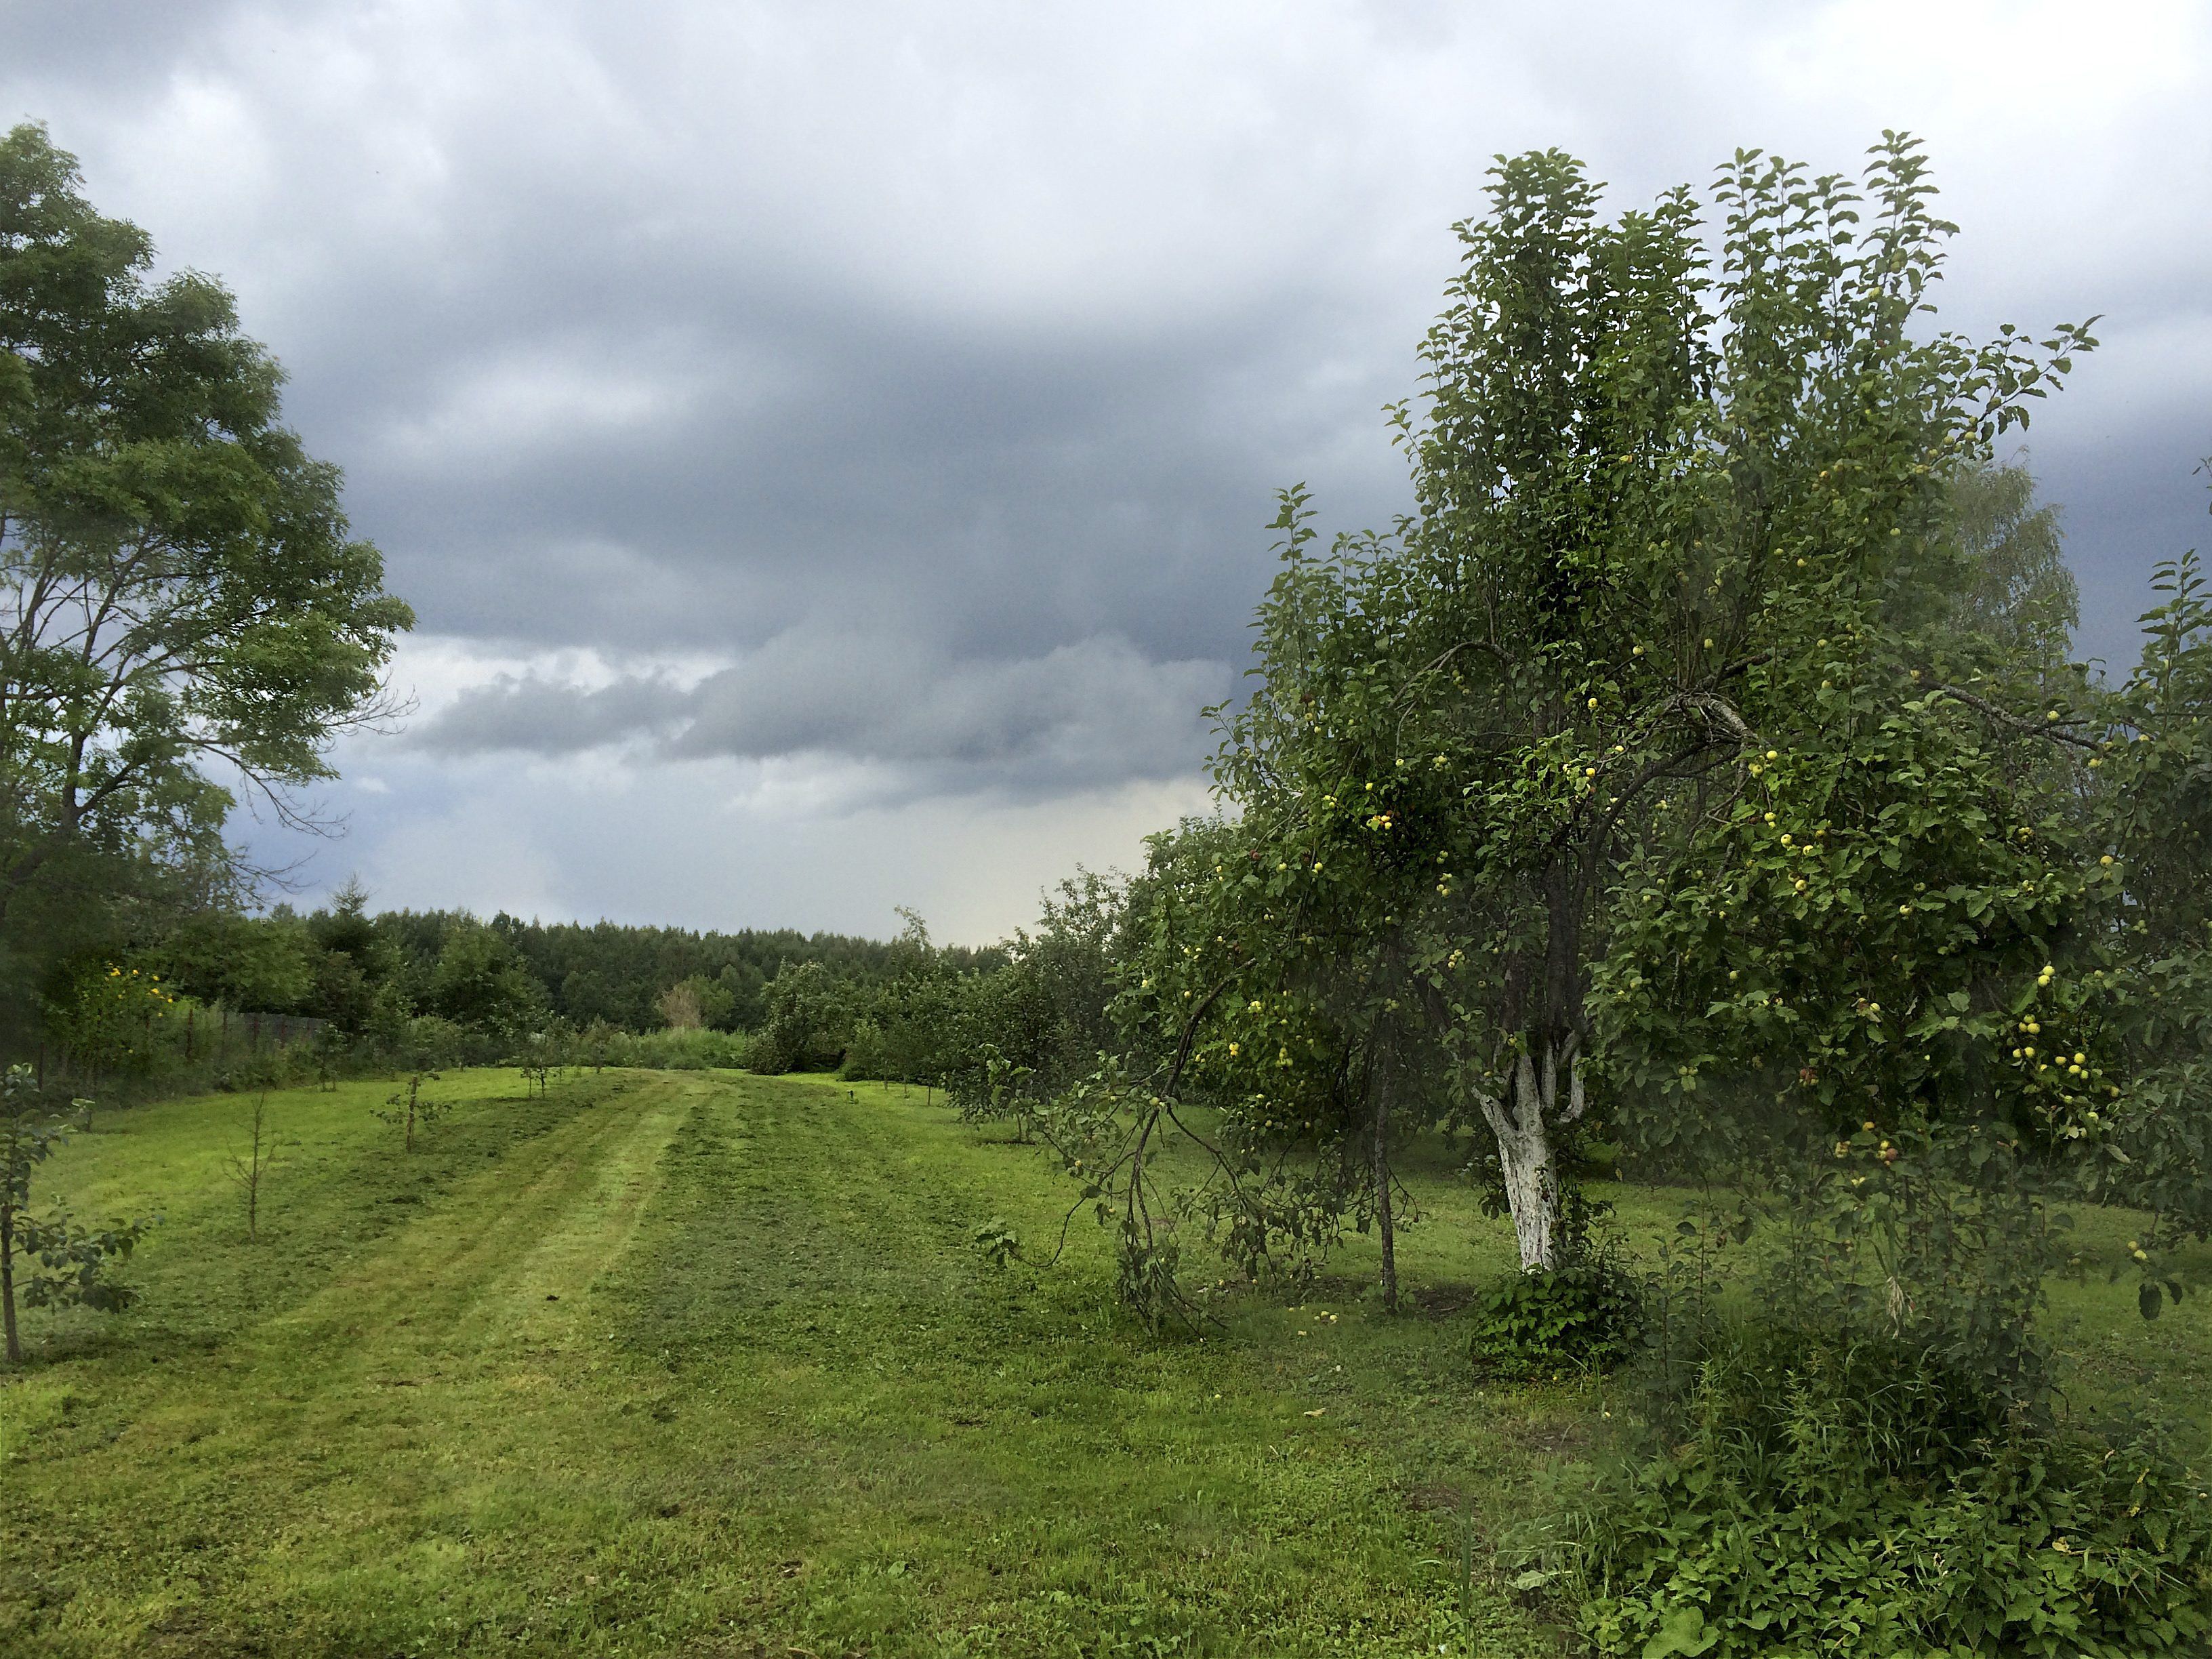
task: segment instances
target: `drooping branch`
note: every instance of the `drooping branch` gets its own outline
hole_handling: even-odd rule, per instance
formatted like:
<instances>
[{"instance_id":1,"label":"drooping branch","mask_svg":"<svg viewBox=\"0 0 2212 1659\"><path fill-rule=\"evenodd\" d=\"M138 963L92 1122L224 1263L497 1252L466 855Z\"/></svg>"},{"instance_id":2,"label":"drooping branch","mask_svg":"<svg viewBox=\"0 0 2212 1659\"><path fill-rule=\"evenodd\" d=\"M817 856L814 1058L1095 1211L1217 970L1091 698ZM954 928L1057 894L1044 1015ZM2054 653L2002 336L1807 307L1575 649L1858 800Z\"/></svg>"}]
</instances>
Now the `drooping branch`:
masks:
<instances>
[{"instance_id":1,"label":"drooping branch","mask_svg":"<svg viewBox=\"0 0 2212 1659\"><path fill-rule=\"evenodd\" d=\"M1975 693L1945 683L1933 687L1929 694L1947 696L1968 707L1997 724L2021 733L2040 737L2049 741L2087 750L2096 750L2106 747L2103 740L2068 730L2065 721L2038 721L2013 714Z\"/></svg>"}]
</instances>

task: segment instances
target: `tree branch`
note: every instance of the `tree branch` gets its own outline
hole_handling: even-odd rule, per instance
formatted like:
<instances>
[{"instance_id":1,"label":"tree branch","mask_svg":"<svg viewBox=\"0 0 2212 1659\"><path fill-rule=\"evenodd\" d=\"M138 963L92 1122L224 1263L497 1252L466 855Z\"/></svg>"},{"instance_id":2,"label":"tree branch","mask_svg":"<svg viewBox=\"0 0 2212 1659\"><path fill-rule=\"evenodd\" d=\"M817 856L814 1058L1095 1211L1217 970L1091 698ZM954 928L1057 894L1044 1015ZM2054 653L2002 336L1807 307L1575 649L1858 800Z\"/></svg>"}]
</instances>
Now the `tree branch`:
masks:
<instances>
[{"instance_id":1,"label":"tree branch","mask_svg":"<svg viewBox=\"0 0 2212 1659\"><path fill-rule=\"evenodd\" d=\"M1946 696L1967 706L1996 723L2022 733L2039 736L2049 741L2089 750L2101 750L2105 745L2101 740L2067 731L2063 722L2038 721L2014 714L1967 690L1946 684L1931 687L1929 696Z\"/></svg>"}]
</instances>

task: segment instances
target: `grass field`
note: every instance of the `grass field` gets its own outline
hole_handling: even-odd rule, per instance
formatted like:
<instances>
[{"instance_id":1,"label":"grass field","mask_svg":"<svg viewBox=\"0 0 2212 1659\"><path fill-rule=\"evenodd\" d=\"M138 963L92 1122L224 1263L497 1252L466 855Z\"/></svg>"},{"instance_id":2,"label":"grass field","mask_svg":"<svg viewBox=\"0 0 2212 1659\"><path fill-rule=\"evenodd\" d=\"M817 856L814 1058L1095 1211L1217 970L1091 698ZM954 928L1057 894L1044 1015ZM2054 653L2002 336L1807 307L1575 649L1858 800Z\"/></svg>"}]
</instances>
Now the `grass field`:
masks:
<instances>
[{"instance_id":1,"label":"grass field","mask_svg":"<svg viewBox=\"0 0 2212 1659\"><path fill-rule=\"evenodd\" d=\"M915 1092L702 1073L585 1077L526 1101L510 1073L453 1074L438 1089L456 1108L410 1157L372 1113L390 1084L270 1096L283 1146L254 1244L225 1168L251 1102L222 1096L106 1115L40 1181L88 1214L158 1210L165 1219L129 1270L143 1300L121 1319L30 1317L33 1363L0 1382L0 1653L105 1654L1540 1655L1560 1650L1538 1614L1505 1594L1492 1550L1603 1435L1604 1384L1483 1389L1470 1376L1455 1310L1471 1281L1507 1265L1509 1237L1437 1164L1413 1183L1425 1216L1401 1245L1413 1310L1389 1320L1363 1295L1367 1260L1355 1246L1326 1294L1292 1308L1249 1296L1224 1298L1223 1330L1203 1341L1149 1339L1106 1310L1103 1241L1080 1218L1063 1258L1045 1268L1066 1192L1035 1152L963 1127ZM2212 1392L2212 1310L2199 1298L2148 1328L2098 1278L2058 1292L2084 1395L2141 1392L2201 1420ZM973 1243L989 1218L1012 1224L1027 1259L996 1268ZM1624 1201L1625 1218L1648 1233L1673 1200L1650 1194ZM2127 1218L2091 1217L2082 1232L2094 1255L2110 1251Z\"/></svg>"}]
</instances>

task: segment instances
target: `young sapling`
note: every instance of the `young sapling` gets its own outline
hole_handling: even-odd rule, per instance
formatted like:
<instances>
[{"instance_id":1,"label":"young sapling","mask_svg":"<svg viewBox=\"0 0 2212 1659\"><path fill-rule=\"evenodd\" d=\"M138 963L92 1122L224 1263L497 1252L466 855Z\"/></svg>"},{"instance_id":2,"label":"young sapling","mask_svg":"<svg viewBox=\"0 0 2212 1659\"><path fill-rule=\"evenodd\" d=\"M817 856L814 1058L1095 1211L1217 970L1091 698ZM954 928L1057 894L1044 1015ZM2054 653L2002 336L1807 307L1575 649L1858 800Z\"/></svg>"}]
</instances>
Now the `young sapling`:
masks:
<instances>
[{"instance_id":1,"label":"young sapling","mask_svg":"<svg viewBox=\"0 0 2212 1659\"><path fill-rule=\"evenodd\" d=\"M264 1090L257 1095L248 1124L250 1139L245 1150L229 1158L229 1170L232 1179L239 1185L246 1203L249 1242L258 1241L258 1217L259 1193L264 1176L275 1160L275 1142L267 1125L267 1095Z\"/></svg>"},{"instance_id":2,"label":"young sapling","mask_svg":"<svg viewBox=\"0 0 2212 1659\"><path fill-rule=\"evenodd\" d=\"M410 1073L404 1087L387 1099L386 1109L374 1113L380 1120L403 1127L404 1151L412 1153L418 1128L425 1128L449 1109L449 1104L424 1096L422 1090L425 1081L437 1082L440 1074L418 1071Z\"/></svg>"}]
</instances>

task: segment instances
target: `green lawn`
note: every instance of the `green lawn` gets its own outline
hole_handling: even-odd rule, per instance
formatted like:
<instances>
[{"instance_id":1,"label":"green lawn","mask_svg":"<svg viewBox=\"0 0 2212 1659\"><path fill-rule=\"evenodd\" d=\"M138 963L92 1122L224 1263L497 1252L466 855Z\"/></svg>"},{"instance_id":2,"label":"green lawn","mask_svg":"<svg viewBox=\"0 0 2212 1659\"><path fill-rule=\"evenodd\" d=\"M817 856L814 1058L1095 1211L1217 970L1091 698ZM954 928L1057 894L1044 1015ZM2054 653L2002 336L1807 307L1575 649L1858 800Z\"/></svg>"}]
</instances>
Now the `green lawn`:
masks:
<instances>
[{"instance_id":1,"label":"green lawn","mask_svg":"<svg viewBox=\"0 0 2212 1659\"><path fill-rule=\"evenodd\" d=\"M223 1096L106 1115L40 1181L88 1214L158 1209L166 1218L130 1268L144 1299L122 1319L29 1317L33 1363L0 1382L0 1653L90 1654L1465 1654L1461 1560L1467 1514L1475 1532L1473 1652L1535 1656L1558 1650L1538 1617L1504 1592L1490 1552L1603 1431L1602 1386L1482 1389L1469 1376L1454 1308L1471 1281L1508 1263L1508 1229L1480 1218L1441 1156L1413 1184L1424 1214L1400 1252L1414 1310L1388 1320L1361 1294L1370 1256L1353 1248L1326 1294L1297 1307L1231 1297L1222 1332L1203 1341L1151 1340L1106 1310L1103 1241L1081 1217L1057 1267L991 1267L971 1242L978 1223L1004 1217L1036 1261L1048 1254L1067 1193L1035 1152L963 1127L915 1092L716 1073L607 1073L525 1101L512 1073L479 1073L438 1085L457 1108L410 1158L370 1113L390 1084L271 1096L283 1146L254 1245L224 1167L251 1102ZM2146 1328L2101 1282L2060 1291L2087 1392L2154 1385L2170 1407L2199 1412L2212 1395L2212 1307L2196 1300ZM1630 1194L1623 1215L1645 1234L1676 1200ZM2094 1218L2084 1239L2109 1249L2126 1220Z\"/></svg>"}]
</instances>

